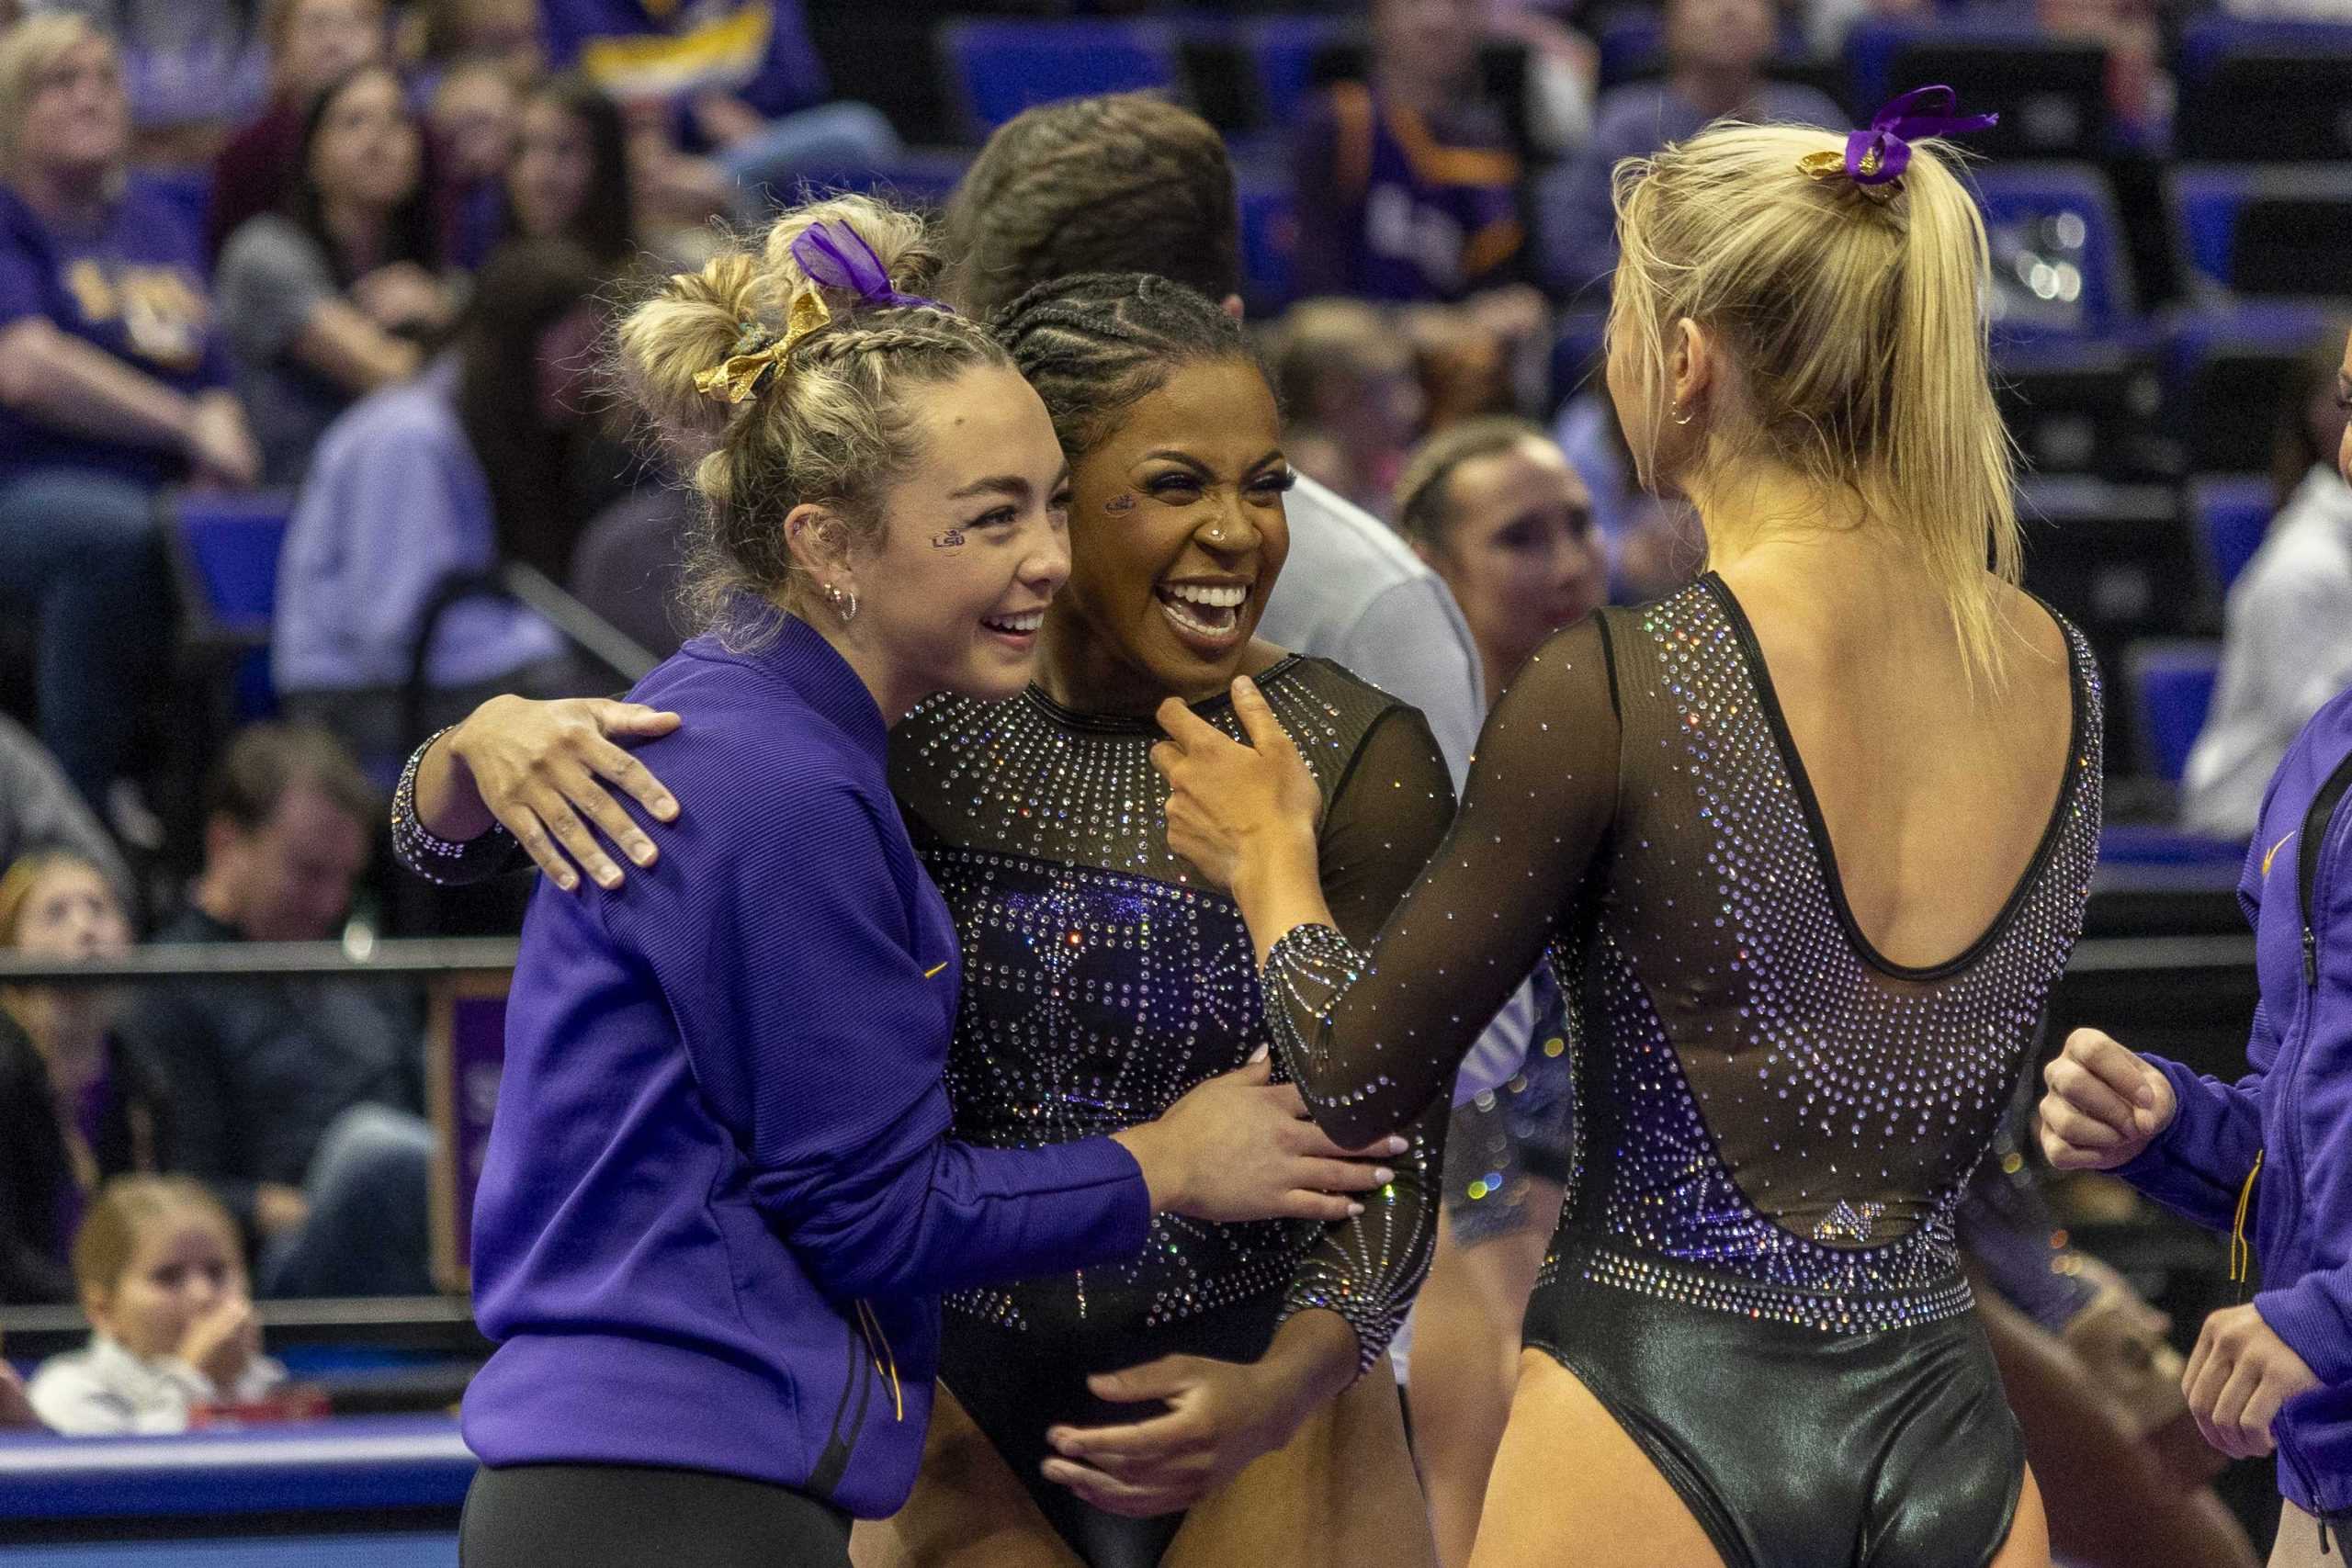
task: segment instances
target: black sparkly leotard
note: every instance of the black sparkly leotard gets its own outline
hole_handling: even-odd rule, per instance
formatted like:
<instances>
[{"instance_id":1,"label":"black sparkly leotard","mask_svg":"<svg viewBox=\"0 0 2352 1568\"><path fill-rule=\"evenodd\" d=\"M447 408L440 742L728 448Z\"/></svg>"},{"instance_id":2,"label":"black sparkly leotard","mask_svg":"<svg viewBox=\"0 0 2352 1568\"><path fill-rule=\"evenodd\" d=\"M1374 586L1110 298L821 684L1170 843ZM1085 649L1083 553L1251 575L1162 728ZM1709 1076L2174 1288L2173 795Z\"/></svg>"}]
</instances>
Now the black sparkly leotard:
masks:
<instances>
[{"instance_id":1,"label":"black sparkly leotard","mask_svg":"<svg viewBox=\"0 0 2352 1568\"><path fill-rule=\"evenodd\" d=\"M1148 759L1161 732L1150 719L1102 718L1064 710L1035 689L1010 704L938 698L911 713L893 733L893 782L918 848L953 910L964 946L965 985L948 1070L956 1138L982 1145L1025 1146L1096 1135L1154 1118L1201 1080L1240 1066L1267 1040L1251 941L1230 897L1205 886L1165 847L1164 785ZM1038 1474L1050 1424L1125 1424L1158 1409L1094 1400L1084 1377L1181 1353L1255 1360L1282 1320L1306 1307L1331 1308L1354 1326L1364 1365L1385 1348L1428 1264L1436 1214L1435 1156L1447 1106L1437 1088L1399 1122L1416 1144L1361 1217L1335 1225L1277 1222L1217 1225L1166 1214L1136 1263L956 1294L947 1300L940 1376L1091 1568L1146 1568L1159 1561L1183 1516L1136 1521L1097 1511ZM1320 836L1326 888L1341 926L1367 941L1443 835L1453 804L1445 767L1420 716L1324 660L1292 656L1257 680L1316 773L1327 804ZM1239 735L1228 701L1195 709L1227 733Z\"/></svg>"},{"instance_id":2,"label":"black sparkly leotard","mask_svg":"<svg viewBox=\"0 0 2352 1568\"><path fill-rule=\"evenodd\" d=\"M1873 950L1847 906L1829 839L1752 633L1729 590L1713 576L1657 604L1602 615L1552 639L1498 705L1447 845L1372 945L1313 926L1285 935L1265 970L1278 1044L1328 1131L1358 1143L1411 1114L1453 1069L1484 1016L1547 946L1566 997L1577 1102L1569 1199L1526 1318L1527 1342L1557 1357L1616 1416L1684 1499L1730 1568L1983 1568L2007 1538L2022 1473L2022 1450L1958 1265L1953 1220L2079 928L2096 852L2100 801L2100 688L2086 646L2070 626L2073 742L2041 841L2006 907L1969 949L1929 969L1898 966Z\"/></svg>"}]
</instances>

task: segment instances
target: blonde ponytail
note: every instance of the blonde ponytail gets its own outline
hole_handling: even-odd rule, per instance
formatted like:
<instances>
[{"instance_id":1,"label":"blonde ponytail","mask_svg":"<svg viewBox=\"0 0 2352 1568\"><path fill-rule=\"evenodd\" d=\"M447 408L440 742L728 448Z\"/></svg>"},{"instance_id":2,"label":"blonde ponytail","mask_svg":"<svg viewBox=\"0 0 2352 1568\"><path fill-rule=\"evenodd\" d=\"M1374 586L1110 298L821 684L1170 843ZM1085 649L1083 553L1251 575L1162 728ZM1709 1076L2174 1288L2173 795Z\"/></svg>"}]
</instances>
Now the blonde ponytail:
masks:
<instances>
[{"instance_id":1,"label":"blonde ponytail","mask_svg":"<svg viewBox=\"0 0 2352 1568\"><path fill-rule=\"evenodd\" d=\"M1973 682L1997 690L2006 664L1995 582L2018 581L2021 551L2014 499L2015 453L1993 399L1984 293L1989 270L1986 237L1975 204L1953 171L1958 150L1936 138L1915 141L1899 192L1881 198L1845 178L1818 178L1798 167L1807 155L1841 152L1843 138L1805 127L1723 126L1616 170L1622 258L1609 328L1630 335L1644 394L1657 409L1670 324L1687 317L1719 333L1741 371L1748 420L1721 432L1711 459L1722 465L1763 457L1784 463L1826 491L1845 491L1916 550L1942 592Z\"/></svg>"}]
</instances>

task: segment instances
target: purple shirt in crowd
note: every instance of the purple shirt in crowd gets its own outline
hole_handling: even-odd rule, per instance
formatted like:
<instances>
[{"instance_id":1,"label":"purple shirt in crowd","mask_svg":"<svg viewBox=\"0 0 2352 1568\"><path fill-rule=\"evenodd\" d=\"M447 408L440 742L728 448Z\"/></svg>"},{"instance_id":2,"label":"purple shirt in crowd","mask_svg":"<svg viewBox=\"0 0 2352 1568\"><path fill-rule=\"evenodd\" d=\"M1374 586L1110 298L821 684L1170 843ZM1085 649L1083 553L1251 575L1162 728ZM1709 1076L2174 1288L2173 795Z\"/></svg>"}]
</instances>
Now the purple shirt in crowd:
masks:
<instances>
[{"instance_id":1,"label":"purple shirt in crowd","mask_svg":"<svg viewBox=\"0 0 2352 1568\"><path fill-rule=\"evenodd\" d=\"M226 389L231 376L226 346L214 319L199 241L175 207L145 190L133 179L95 228L78 233L51 227L17 194L0 186L0 328L36 316L185 394ZM53 428L0 408L0 483L39 468L93 468L144 484L159 484L184 472L185 461L175 451L108 442Z\"/></svg>"}]
</instances>

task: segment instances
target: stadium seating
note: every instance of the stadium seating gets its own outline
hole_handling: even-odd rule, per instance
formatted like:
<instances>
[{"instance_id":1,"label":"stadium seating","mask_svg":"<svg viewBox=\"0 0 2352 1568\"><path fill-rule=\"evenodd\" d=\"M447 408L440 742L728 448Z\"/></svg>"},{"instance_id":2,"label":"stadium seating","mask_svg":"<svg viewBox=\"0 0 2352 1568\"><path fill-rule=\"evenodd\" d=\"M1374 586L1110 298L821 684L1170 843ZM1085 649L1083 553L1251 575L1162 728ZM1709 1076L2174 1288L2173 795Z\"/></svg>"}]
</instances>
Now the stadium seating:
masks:
<instances>
[{"instance_id":1,"label":"stadium seating","mask_svg":"<svg viewBox=\"0 0 2352 1568\"><path fill-rule=\"evenodd\" d=\"M2253 301L2181 311L2169 316L2162 328L2166 405L2162 427L2184 443L2187 471L2194 473L2267 472L2280 416L2279 395L2290 371L2328 328L2325 310L2302 302Z\"/></svg>"},{"instance_id":2,"label":"stadium seating","mask_svg":"<svg viewBox=\"0 0 2352 1568\"><path fill-rule=\"evenodd\" d=\"M185 491L167 497L167 533L187 615L187 637L197 649L227 663L227 717L240 723L271 716L277 708L268 654L281 547L292 516L293 496L281 492L232 492Z\"/></svg>"},{"instance_id":3,"label":"stadium seating","mask_svg":"<svg viewBox=\"0 0 2352 1568\"><path fill-rule=\"evenodd\" d=\"M1856 104L1863 115L1907 87L1936 83L1958 85L1966 111L1999 113L2001 124L1968 138L1970 147L1989 157L2052 157L2072 160L2097 152L2107 126L2105 51L2095 44L2052 39L2037 28L2030 16L2001 9L1925 21L1872 18L1859 23L1849 31L1844 51Z\"/></svg>"},{"instance_id":4,"label":"stadium seating","mask_svg":"<svg viewBox=\"0 0 2352 1568\"><path fill-rule=\"evenodd\" d=\"M2117 343L2052 341L2007 345L1996 360L1996 396L2030 470L2038 474L2088 475L2120 481L2167 479L2180 472L2180 446L2154 425L2163 402L2160 379L2149 355Z\"/></svg>"},{"instance_id":5,"label":"stadium seating","mask_svg":"<svg viewBox=\"0 0 2352 1568\"><path fill-rule=\"evenodd\" d=\"M2186 24L2180 48L2181 107L2176 132L2177 155L2192 161L2270 162L2341 160L2352 155L2352 120L2344 110L2352 101L2352 24L2254 22L2207 16Z\"/></svg>"},{"instance_id":6,"label":"stadium seating","mask_svg":"<svg viewBox=\"0 0 2352 1568\"><path fill-rule=\"evenodd\" d=\"M2246 297L2352 298L2352 167L2281 164L2201 164L2178 167L2168 176L2169 202L2177 222L2183 265L2205 291Z\"/></svg>"},{"instance_id":7,"label":"stadium seating","mask_svg":"<svg viewBox=\"0 0 2352 1568\"><path fill-rule=\"evenodd\" d=\"M2085 164L2028 163L1990 164L1973 172L1992 248L1995 274L1994 313L1996 331L2006 339L2051 335L2103 338L2116 336L2135 322L2134 299L2122 231L2109 183L2095 166Z\"/></svg>"},{"instance_id":8,"label":"stadium seating","mask_svg":"<svg viewBox=\"0 0 2352 1568\"><path fill-rule=\"evenodd\" d=\"M2189 514L2204 566L2217 592L2225 594L2262 543L2277 507L2272 481L2266 477L2208 475L2192 479L2189 488Z\"/></svg>"},{"instance_id":9,"label":"stadium seating","mask_svg":"<svg viewBox=\"0 0 2352 1568\"><path fill-rule=\"evenodd\" d=\"M1145 89L1177 90L1182 83L1178 35L1170 24L1148 19L1082 18L1060 21L1048 26L1019 21L966 20L944 24L938 37L955 102L961 106L967 131L976 141L1030 106L1078 96Z\"/></svg>"},{"instance_id":10,"label":"stadium seating","mask_svg":"<svg viewBox=\"0 0 2352 1568\"><path fill-rule=\"evenodd\" d=\"M2130 645L2125 657L2125 671L2133 713L2140 771L2177 784L2210 708L2220 665L2221 645L2211 639L2144 641Z\"/></svg>"}]
</instances>

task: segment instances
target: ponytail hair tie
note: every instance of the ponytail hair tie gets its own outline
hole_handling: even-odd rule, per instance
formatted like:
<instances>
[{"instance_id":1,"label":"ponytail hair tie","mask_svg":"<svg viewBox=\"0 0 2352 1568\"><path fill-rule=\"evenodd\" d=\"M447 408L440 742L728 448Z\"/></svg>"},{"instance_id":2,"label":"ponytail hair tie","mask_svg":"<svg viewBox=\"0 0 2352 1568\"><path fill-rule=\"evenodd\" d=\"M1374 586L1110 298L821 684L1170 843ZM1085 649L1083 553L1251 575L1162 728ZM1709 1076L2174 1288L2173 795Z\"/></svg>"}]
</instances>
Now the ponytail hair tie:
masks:
<instances>
[{"instance_id":1,"label":"ponytail hair tie","mask_svg":"<svg viewBox=\"0 0 2352 1568\"><path fill-rule=\"evenodd\" d=\"M704 395L732 405L754 396L800 341L834 319L820 291L826 287L852 292L876 308L920 308L954 312L941 301L900 293L891 287L888 273L868 242L846 220L831 219L813 223L793 240L788 251L805 276L789 300L786 330L780 335L771 333L756 321L745 320L729 356L718 365L697 374L695 387Z\"/></svg>"},{"instance_id":2,"label":"ponytail hair tie","mask_svg":"<svg viewBox=\"0 0 2352 1568\"><path fill-rule=\"evenodd\" d=\"M1799 169L1819 180L1847 179L1865 197L1883 203L1902 189L1901 179L1912 157L1911 141L1920 137L1958 135L1989 129L1998 123L1997 114L1956 115L1956 92L1948 85L1938 85L1913 89L1888 102L1872 118L1869 128L1849 131L1842 152L1826 151L1808 154L1799 161Z\"/></svg>"}]
</instances>

